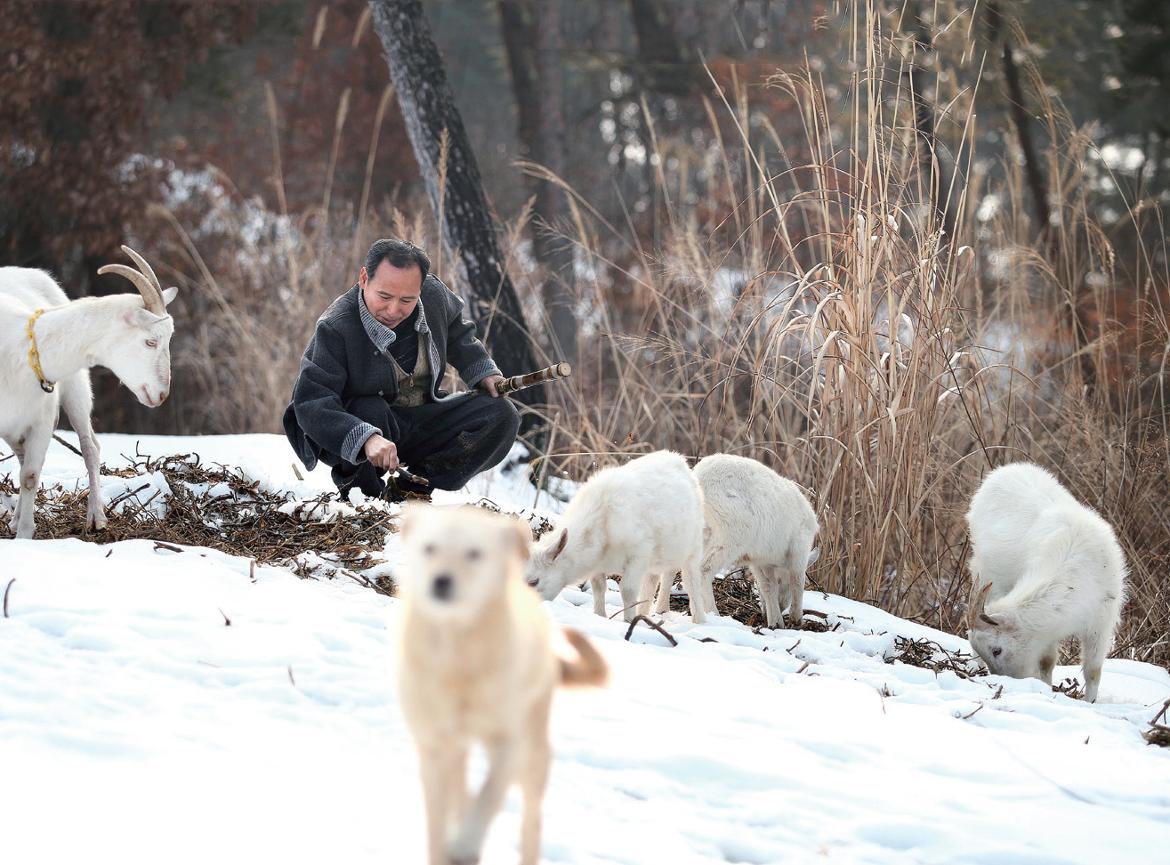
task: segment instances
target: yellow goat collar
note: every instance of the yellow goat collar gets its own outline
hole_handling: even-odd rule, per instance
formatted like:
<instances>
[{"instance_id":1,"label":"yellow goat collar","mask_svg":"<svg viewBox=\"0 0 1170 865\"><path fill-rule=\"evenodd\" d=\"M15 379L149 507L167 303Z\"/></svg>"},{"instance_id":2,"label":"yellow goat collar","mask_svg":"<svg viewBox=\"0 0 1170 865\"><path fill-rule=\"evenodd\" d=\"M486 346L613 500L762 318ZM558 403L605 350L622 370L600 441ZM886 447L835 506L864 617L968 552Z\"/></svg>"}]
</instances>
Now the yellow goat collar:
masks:
<instances>
[{"instance_id":1,"label":"yellow goat collar","mask_svg":"<svg viewBox=\"0 0 1170 865\"><path fill-rule=\"evenodd\" d=\"M52 393L55 389L55 383L48 382L44 375L38 350L35 335L34 327L37 320L46 310L38 308L29 319L26 330L30 345L28 356L29 365L36 376L42 390L46 393Z\"/></svg>"}]
</instances>

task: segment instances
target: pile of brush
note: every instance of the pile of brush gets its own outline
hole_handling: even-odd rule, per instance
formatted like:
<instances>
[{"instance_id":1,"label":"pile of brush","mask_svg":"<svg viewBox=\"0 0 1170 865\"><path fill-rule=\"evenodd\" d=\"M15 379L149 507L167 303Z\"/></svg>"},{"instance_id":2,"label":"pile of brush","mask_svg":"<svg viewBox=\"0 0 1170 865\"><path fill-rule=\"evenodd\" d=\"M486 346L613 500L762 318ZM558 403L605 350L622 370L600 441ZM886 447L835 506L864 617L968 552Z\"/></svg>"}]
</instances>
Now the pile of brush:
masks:
<instances>
[{"instance_id":1,"label":"pile of brush","mask_svg":"<svg viewBox=\"0 0 1170 865\"><path fill-rule=\"evenodd\" d=\"M979 658L972 654L950 650L931 640L923 638L916 639L899 635L895 637L893 653L884 658L887 663L899 662L937 672L946 671L952 672L965 679L988 675Z\"/></svg>"},{"instance_id":2,"label":"pile of brush","mask_svg":"<svg viewBox=\"0 0 1170 865\"><path fill-rule=\"evenodd\" d=\"M141 456L130 466L115 470L102 466L102 475L132 478L161 474L171 490L162 507L155 507L160 489L143 499L138 495L151 488L151 483L133 486L106 504L108 526L100 532L85 531L87 489L69 490L59 485L38 490L36 502L37 538L81 537L100 543L146 538L162 544L207 547L262 563L285 565L304 578L339 568L357 572L379 564L386 533L396 531L395 513L386 504L346 505L341 519L337 495L328 492L310 500L296 501L291 494L264 490L259 481L246 478L238 469L226 466L205 467L197 454L179 454L155 458ZM17 493L9 475L0 476L0 492L12 496ZM0 537L12 537L5 521L0 521Z\"/></svg>"}]
</instances>

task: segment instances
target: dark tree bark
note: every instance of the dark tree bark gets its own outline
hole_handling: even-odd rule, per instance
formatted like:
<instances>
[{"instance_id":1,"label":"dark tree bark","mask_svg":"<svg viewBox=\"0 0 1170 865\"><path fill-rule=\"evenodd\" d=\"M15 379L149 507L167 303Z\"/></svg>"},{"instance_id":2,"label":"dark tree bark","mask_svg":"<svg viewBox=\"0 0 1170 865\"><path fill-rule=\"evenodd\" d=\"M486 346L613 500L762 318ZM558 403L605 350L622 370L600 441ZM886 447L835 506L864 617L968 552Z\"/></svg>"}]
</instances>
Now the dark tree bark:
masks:
<instances>
[{"instance_id":1,"label":"dark tree bark","mask_svg":"<svg viewBox=\"0 0 1170 865\"><path fill-rule=\"evenodd\" d=\"M499 0L503 34L517 107L519 139L525 156L561 178L565 172L565 130L563 104L562 43L559 12L560 0L543 0L535 5L529 0ZM574 363L577 358L577 331L572 248L553 233L563 224L566 211L563 192L551 182L533 177L530 183L535 200L532 228L534 256L543 265L547 275L542 293L552 330L551 340L556 357Z\"/></svg>"},{"instance_id":2,"label":"dark tree bark","mask_svg":"<svg viewBox=\"0 0 1170 865\"><path fill-rule=\"evenodd\" d=\"M906 73L914 107L916 135L919 155L919 170L928 191L930 202L946 235L945 242L949 244L955 242L956 222L951 196L953 173L945 163L936 133L934 104L924 91L925 72L914 57L906 67ZM915 55L929 53L932 49L926 25L916 4L910 8L914 13L914 26Z\"/></svg>"},{"instance_id":3,"label":"dark tree bark","mask_svg":"<svg viewBox=\"0 0 1170 865\"><path fill-rule=\"evenodd\" d=\"M458 253L467 275L466 295L472 312L498 365L508 376L536 370L535 353L513 283L506 272L475 158L447 79L442 60L423 14L421 0L369 0L374 29L381 41L409 137L434 211L441 216L443 241L452 254ZM530 406L546 402L543 385L522 392L518 398ZM448 144L446 164L441 166L441 148L445 132ZM445 186L440 190L440 175L445 169Z\"/></svg>"},{"instance_id":4,"label":"dark tree bark","mask_svg":"<svg viewBox=\"0 0 1170 865\"><path fill-rule=\"evenodd\" d=\"M1019 71L1015 61L1012 41L1004 26L1003 17L997 2L991 2L988 6L988 23L992 43L1002 37L1002 63L1010 113L1024 163L1025 177L1032 197L1038 235L1047 236L1050 219L1047 183L1034 144Z\"/></svg>"},{"instance_id":5,"label":"dark tree bark","mask_svg":"<svg viewBox=\"0 0 1170 865\"><path fill-rule=\"evenodd\" d=\"M629 0L631 14L638 45L638 71L644 88L661 94L688 95L697 84L697 69L689 50L677 37L662 0Z\"/></svg>"},{"instance_id":6,"label":"dark tree bark","mask_svg":"<svg viewBox=\"0 0 1170 865\"><path fill-rule=\"evenodd\" d=\"M1010 114L1023 160L1025 179L1032 199L1039 243L1045 255L1052 263L1060 279L1069 287L1064 324L1071 333L1075 348L1079 353L1079 367L1084 385L1090 392L1096 389L1096 371L1093 354L1085 350L1091 342L1091 325L1087 317L1078 278L1065 260L1057 231L1051 230L1047 183L1032 136L1030 118L1011 39L1003 14L997 1L988 4L988 26L991 42L1002 41L1001 56Z\"/></svg>"}]
</instances>

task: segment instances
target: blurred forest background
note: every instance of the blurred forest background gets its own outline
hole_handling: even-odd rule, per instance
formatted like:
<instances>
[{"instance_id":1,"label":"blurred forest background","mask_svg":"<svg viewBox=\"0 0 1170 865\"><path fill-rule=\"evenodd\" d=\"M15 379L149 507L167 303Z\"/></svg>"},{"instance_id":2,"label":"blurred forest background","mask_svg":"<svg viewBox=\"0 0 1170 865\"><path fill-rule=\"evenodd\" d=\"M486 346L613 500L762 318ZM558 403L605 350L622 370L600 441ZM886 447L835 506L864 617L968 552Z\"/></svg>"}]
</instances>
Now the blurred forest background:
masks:
<instances>
[{"instance_id":1,"label":"blurred forest background","mask_svg":"<svg viewBox=\"0 0 1170 865\"><path fill-rule=\"evenodd\" d=\"M543 483L663 446L696 457L719 450L755 456L806 485L821 517L821 558L811 575L817 584L950 630L960 626L967 587L964 509L987 468L1023 458L1044 464L1116 526L1133 569L1132 598L1116 653L1166 664L1170 657L1170 442L1166 393L1170 322L1164 213L1170 191L1170 5L1157 0L424 0L421 5L481 174L499 245L538 360L573 359L575 377L549 389L531 434ZM171 399L150 413L97 370L97 429L188 434L275 431L316 315L355 280L362 253L376 236L402 234L429 249L439 274L455 291L490 295L499 286L468 285L456 250L444 249L368 4L359 0L60 0L0 0L0 263L50 268L72 296L127 289L94 273L127 242L147 255L165 283L178 285ZM480 309L490 343L502 333Z\"/></svg>"}]
</instances>

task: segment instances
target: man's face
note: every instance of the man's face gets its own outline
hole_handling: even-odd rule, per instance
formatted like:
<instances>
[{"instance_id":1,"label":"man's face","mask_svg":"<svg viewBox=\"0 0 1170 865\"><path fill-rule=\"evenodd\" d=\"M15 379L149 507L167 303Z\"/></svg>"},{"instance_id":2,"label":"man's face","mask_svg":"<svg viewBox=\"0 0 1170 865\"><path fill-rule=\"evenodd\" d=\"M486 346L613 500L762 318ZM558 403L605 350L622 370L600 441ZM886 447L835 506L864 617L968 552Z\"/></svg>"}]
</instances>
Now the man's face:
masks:
<instances>
[{"instance_id":1,"label":"man's face","mask_svg":"<svg viewBox=\"0 0 1170 865\"><path fill-rule=\"evenodd\" d=\"M378 321L387 327L394 328L412 314L419 300L422 281L421 271L415 263L406 268L397 268L387 260L382 260L372 277L363 266L359 275L359 282L367 308Z\"/></svg>"}]
</instances>

